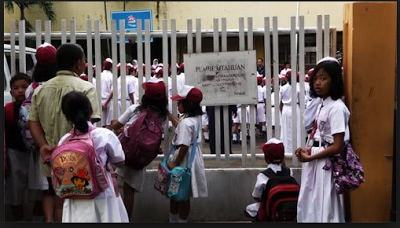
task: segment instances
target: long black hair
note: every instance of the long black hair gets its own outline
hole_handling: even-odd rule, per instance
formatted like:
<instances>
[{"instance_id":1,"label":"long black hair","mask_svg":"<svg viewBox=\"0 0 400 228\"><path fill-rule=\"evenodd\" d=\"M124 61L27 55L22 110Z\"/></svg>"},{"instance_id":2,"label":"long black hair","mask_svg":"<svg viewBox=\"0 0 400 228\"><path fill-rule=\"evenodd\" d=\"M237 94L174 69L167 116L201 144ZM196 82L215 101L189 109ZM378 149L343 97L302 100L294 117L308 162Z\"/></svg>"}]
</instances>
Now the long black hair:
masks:
<instances>
[{"instance_id":1,"label":"long black hair","mask_svg":"<svg viewBox=\"0 0 400 228\"><path fill-rule=\"evenodd\" d=\"M149 110L159 115L163 122L164 121L165 121L167 117L167 109L168 101L166 97L165 97L161 99L149 99L145 93L142 97L141 101L142 101L140 106L137 107L134 111L134 113L140 112L144 110Z\"/></svg>"},{"instance_id":2,"label":"long black hair","mask_svg":"<svg viewBox=\"0 0 400 228\"><path fill-rule=\"evenodd\" d=\"M331 77L331 85L329 93L332 99L335 100L342 98L342 97L344 93L344 85L342 75L342 70L340 64L334 61L324 61L320 63L315 67L310 79L309 83L310 87L310 96L314 98L319 96L315 93L314 87L314 83L316 76L316 75L320 69L324 69Z\"/></svg>"},{"instance_id":3,"label":"long black hair","mask_svg":"<svg viewBox=\"0 0 400 228\"><path fill-rule=\"evenodd\" d=\"M87 133L89 127L87 121L89 121L92 113L92 108L91 103L87 96L83 92L72 91L65 95L62 99L62 104L61 102L62 111L66 117L66 119L74 124L74 128L79 131L83 133Z\"/></svg>"},{"instance_id":4,"label":"long black hair","mask_svg":"<svg viewBox=\"0 0 400 228\"><path fill-rule=\"evenodd\" d=\"M184 111L184 112L187 116L188 117L194 117L200 115L204 114L203 113L202 109L200 105L200 102L196 102L185 99L184 99L182 100L181 100Z\"/></svg>"}]
</instances>

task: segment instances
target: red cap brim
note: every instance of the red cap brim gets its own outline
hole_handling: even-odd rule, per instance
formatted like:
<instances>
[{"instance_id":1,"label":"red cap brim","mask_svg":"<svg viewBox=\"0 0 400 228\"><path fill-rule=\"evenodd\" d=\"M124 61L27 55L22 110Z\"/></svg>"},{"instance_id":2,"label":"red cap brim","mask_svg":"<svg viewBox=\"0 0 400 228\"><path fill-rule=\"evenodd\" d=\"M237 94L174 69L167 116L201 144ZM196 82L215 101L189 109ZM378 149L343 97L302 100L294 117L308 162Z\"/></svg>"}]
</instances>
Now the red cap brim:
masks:
<instances>
[{"instance_id":1,"label":"red cap brim","mask_svg":"<svg viewBox=\"0 0 400 228\"><path fill-rule=\"evenodd\" d=\"M171 98L171 100L177 101L185 99L183 98L177 94L175 96L174 94Z\"/></svg>"}]
</instances>

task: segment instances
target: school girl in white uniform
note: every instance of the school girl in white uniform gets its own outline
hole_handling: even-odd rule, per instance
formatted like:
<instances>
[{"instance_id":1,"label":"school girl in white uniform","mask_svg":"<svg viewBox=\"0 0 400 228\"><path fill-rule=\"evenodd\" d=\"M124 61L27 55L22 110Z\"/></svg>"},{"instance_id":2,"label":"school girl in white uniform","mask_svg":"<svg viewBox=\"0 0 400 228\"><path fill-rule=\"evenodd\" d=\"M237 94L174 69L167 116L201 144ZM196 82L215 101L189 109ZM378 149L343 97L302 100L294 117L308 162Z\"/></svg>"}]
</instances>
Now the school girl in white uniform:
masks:
<instances>
[{"instance_id":1,"label":"school girl in white uniform","mask_svg":"<svg viewBox=\"0 0 400 228\"><path fill-rule=\"evenodd\" d=\"M93 199L65 199L63 209L62 222L65 223L89 222L94 223L104 223L120 222L129 223L127 212L124 205L117 186L113 184L111 172L105 169L109 187ZM80 92L72 91L64 96L61 104L63 113L66 115L67 120L71 121L75 127L75 131L84 133L89 131L89 128L94 128L90 120L92 110L90 102L86 95ZM103 128L96 128L90 132L93 142L96 155L102 165L105 167L108 161L115 165L119 166L124 164L125 156L120 143L115 134L110 130ZM61 138L58 145L61 145L63 141L67 139L72 134L68 133Z\"/></svg>"},{"instance_id":2,"label":"school girl in white uniform","mask_svg":"<svg viewBox=\"0 0 400 228\"><path fill-rule=\"evenodd\" d=\"M191 169L192 176L191 181L191 198L208 197L208 192L202 150L200 145L201 141L201 114L202 112L200 104L202 100L202 93L199 89L192 86L183 85L182 89L175 95L171 99L178 102L178 106L179 112L183 114L179 121L177 118L170 114L168 116L170 120L176 128L172 142L172 146L176 148L174 153L169 157L168 166L171 169L176 166L187 167L192 150L191 146L195 139L198 143L194 160ZM176 202L170 199L170 222L179 222L186 223L189 215L190 199L188 201ZM199 137L196 140L196 138L198 132Z\"/></svg>"},{"instance_id":3,"label":"school girl in white uniform","mask_svg":"<svg viewBox=\"0 0 400 228\"><path fill-rule=\"evenodd\" d=\"M332 156L343 151L344 142L349 140L349 135L348 124L350 113L348 109L341 99L344 92L342 74L340 64L335 58L329 57L325 57L319 61L315 69L316 74L312 75L310 82L310 90L311 96L323 99L318 109L315 138L319 143L310 147L296 149L296 155L302 163L301 187L300 190L297 211L297 221L310 223L335 222L345 222L344 217L344 212L343 195L338 194L334 186L334 182L332 176L332 170L324 170L323 168L327 161Z\"/></svg>"},{"instance_id":4,"label":"school girl in white uniform","mask_svg":"<svg viewBox=\"0 0 400 228\"><path fill-rule=\"evenodd\" d=\"M283 141L285 148L285 153L293 153L294 149L301 145L300 130L300 121L299 92L299 88L296 83L294 87L296 90L296 103L297 109L296 107L297 123L297 137L296 135L297 140L296 144L297 146L293 149L292 142L292 131L293 127L292 120L292 90L293 86L291 84L292 71L288 71L286 74L286 80L289 82L283 86L280 90L280 96L281 100L280 104L282 116L281 121L281 140Z\"/></svg>"},{"instance_id":5,"label":"school girl in white uniform","mask_svg":"<svg viewBox=\"0 0 400 228\"><path fill-rule=\"evenodd\" d=\"M166 120L167 110L167 101L165 83L152 77L148 82L141 84L144 90L144 94L142 98L142 102L140 105L136 104L132 105L119 117L118 121L114 120L112 122L111 129L118 130L122 127L124 127L122 134L127 134L127 130L139 116L142 111L148 109L158 114L163 121ZM117 168L116 172L122 179L124 183L123 190L124 188L124 202L128 212L129 218L131 218L133 212L135 192L142 192L145 176L145 168L138 170L124 165L123 167Z\"/></svg>"}]
</instances>

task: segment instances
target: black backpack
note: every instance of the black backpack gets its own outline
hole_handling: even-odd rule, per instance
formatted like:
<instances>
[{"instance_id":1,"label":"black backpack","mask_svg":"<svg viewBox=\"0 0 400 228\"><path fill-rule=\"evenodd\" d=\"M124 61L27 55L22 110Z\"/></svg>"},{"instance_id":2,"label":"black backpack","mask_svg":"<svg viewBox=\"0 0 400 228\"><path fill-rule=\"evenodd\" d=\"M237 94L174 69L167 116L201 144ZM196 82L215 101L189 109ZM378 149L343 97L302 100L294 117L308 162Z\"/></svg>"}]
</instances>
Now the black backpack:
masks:
<instances>
[{"instance_id":1,"label":"black backpack","mask_svg":"<svg viewBox=\"0 0 400 228\"><path fill-rule=\"evenodd\" d=\"M300 187L294 178L290 176L290 169L283 166L281 171L276 173L270 168L267 169L260 173L262 173L268 177L269 179L265 188L262 194L261 199L260 206L256 217L256 221L286 222L296 222L297 212L297 206L298 198Z\"/></svg>"}]
</instances>

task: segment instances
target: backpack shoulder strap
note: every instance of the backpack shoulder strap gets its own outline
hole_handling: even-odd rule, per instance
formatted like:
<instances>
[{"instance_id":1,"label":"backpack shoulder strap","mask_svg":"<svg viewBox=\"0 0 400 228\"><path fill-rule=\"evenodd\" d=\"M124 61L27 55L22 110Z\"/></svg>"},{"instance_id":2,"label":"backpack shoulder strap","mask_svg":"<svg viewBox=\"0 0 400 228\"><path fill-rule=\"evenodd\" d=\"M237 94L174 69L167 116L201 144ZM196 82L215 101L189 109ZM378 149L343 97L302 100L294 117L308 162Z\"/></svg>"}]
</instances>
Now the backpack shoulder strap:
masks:
<instances>
[{"instance_id":1,"label":"backpack shoulder strap","mask_svg":"<svg viewBox=\"0 0 400 228\"><path fill-rule=\"evenodd\" d=\"M290 168L288 168L283 166L280 168L282 168L280 172L279 171L279 176L290 176Z\"/></svg>"},{"instance_id":2,"label":"backpack shoulder strap","mask_svg":"<svg viewBox=\"0 0 400 228\"><path fill-rule=\"evenodd\" d=\"M5 109L5 119L7 123L11 125L13 123L15 114L14 111L14 106L15 108L14 102L10 102L6 104Z\"/></svg>"},{"instance_id":3,"label":"backpack shoulder strap","mask_svg":"<svg viewBox=\"0 0 400 228\"><path fill-rule=\"evenodd\" d=\"M268 177L269 179L273 178L277 176L275 172L270 168L267 169L261 172L262 173Z\"/></svg>"}]
</instances>

